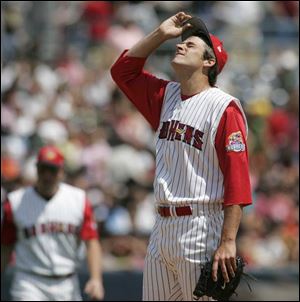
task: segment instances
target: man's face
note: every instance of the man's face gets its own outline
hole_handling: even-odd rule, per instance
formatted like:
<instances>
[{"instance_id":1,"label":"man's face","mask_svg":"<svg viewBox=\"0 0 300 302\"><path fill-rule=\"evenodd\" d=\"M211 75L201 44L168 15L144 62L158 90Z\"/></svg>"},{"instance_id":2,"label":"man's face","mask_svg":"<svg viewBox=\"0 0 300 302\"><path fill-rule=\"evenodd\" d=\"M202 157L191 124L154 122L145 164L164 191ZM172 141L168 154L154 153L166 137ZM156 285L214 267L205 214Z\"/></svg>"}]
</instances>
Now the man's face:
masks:
<instances>
[{"instance_id":1,"label":"man's face","mask_svg":"<svg viewBox=\"0 0 300 302\"><path fill-rule=\"evenodd\" d=\"M172 61L172 65L175 70L177 70L181 67L190 68L195 70L203 67L203 56L205 49L205 42L200 38L196 36L191 36L184 41L176 45L176 52L174 57Z\"/></svg>"},{"instance_id":2,"label":"man's face","mask_svg":"<svg viewBox=\"0 0 300 302\"><path fill-rule=\"evenodd\" d=\"M63 169L64 168L51 165L43 164L39 163L37 166L38 182L39 187L43 192L41 193L50 194L51 194L58 184L62 179L63 175Z\"/></svg>"}]
</instances>

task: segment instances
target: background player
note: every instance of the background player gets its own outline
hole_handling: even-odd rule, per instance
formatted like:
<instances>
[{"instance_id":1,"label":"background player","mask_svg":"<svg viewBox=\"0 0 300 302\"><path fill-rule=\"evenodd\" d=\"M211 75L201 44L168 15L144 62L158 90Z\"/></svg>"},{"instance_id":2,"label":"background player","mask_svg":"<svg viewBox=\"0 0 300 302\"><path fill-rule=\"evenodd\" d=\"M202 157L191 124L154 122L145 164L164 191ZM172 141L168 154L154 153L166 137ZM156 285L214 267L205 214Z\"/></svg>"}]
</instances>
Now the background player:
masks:
<instances>
[{"instance_id":1,"label":"background player","mask_svg":"<svg viewBox=\"0 0 300 302\"><path fill-rule=\"evenodd\" d=\"M199 263L213 256L213 276L216 280L218 265L221 269L226 282L230 275L234 275L236 250L236 237L242 214L242 206L251 204L251 198L246 140L247 132L247 123L239 101L235 98L215 87L217 75L221 72L227 60L227 54L220 39L210 34L201 20L181 12L165 21L155 30L129 50L124 52L112 67L111 74L116 83L149 122L157 133L156 156L156 173L154 187L157 203L157 219L150 239L144 271L143 292L143 300L192 300L192 293L200 273ZM170 82L159 79L143 70L146 58L165 41L181 36L183 41L177 44L175 56L171 62L179 82Z\"/></svg>"},{"instance_id":2,"label":"background player","mask_svg":"<svg viewBox=\"0 0 300 302\"><path fill-rule=\"evenodd\" d=\"M64 158L58 149L52 146L45 146L39 150L37 166L38 177L36 185L20 189L9 194L7 200L3 206L4 212L3 223L1 231L1 269L3 270L15 245L16 259L16 270L11 290L12 300L35 301L76 301L81 300L80 287L76 273L78 250L81 240L86 243L88 268L90 272L90 278L85 287L85 292L95 299L102 299L104 295L101 270L101 249L98 239L96 223L94 222L92 210L84 191L78 188L62 183Z\"/></svg>"}]
</instances>

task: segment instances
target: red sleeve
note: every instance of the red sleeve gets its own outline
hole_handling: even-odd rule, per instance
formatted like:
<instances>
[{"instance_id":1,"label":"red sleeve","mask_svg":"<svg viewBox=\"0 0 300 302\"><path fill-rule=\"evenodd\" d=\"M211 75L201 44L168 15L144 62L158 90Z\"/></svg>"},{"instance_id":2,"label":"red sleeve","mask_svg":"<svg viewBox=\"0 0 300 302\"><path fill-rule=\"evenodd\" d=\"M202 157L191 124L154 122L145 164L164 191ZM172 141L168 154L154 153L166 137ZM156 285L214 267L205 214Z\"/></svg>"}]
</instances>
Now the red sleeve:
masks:
<instances>
[{"instance_id":1,"label":"red sleeve","mask_svg":"<svg viewBox=\"0 0 300 302\"><path fill-rule=\"evenodd\" d=\"M3 213L3 219L1 227L1 244L4 245L14 245L17 240L17 229L13 219L13 214L11 206L8 200L7 200L3 203L2 207Z\"/></svg>"},{"instance_id":2,"label":"red sleeve","mask_svg":"<svg viewBox=\"0 0 300 302\"><path fill-rule=\"evenodd\" d=\"M127 49L121 55L111 68L111 76L116 83L128 98L136 107L151 125L155 131L159 125L161 109L166 86L169 81L159 79L143 70L146 58L139 58L126 56Z\"/></svg>"},{"instance_id":3,"label":"red sleeve","mask_svg":"<svg viewBox=\"0 0 300 302\"><path fill-rule=\"evenodd\" d=\"M216 134L215 143L217 154L218 154L219 164L224 176L224 206L233 205L233 204L248 205L252 203L250 180L248 164L248 151L246 141L246 132L244 119L242 114L235 102L231 102L225 111L222 117Z\"/></svg>"},{"instance_id":4,"label":"red sleeve","mask_svg":"<svg viewBox=\"0 0 300 302\"><path fill-rule=\"evenodd\" d=\"M90 202L86 199L85 203L84 216L83 222L80 234L81 239L83 240L98 239L97 225L95 220L93 214L92 208Z\"/></svg>"}]
</instances>

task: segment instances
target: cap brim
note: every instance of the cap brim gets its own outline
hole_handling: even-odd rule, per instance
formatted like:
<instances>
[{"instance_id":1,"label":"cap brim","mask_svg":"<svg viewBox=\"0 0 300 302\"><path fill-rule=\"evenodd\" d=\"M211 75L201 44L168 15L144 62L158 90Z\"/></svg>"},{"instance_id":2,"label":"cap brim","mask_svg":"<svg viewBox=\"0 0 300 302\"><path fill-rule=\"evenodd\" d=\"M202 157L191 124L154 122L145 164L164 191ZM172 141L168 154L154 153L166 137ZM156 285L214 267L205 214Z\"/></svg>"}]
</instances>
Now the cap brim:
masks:
<instances>
[{"instance_id":1,"label":"cap brim","mask_svg":"<svg viewBox=\"0 0 300 302\"><path fill-rule=\"evenodd\" d=\"M38 160L37 165L44 166L55 167L59 169L59 168L63 167L63 164L58 164L51 162L50 162L43 160L44 161L39 161Z\"/></svg>"},{"instance_id":2,"label":"cap brim","mask_svg":"<svg viewBox=\"0 0 300 302\"><path fill-rule=\"evenodd\" d=\"M184 30L181 36L182 42L191 36L197 36L204 40L210 47L213 47L209 32L204 23L200 18L196 17L192 17L192 18L184 22L183 26L184 25L188 23L192 25L193 26Z\"/></svg>"}]
</instances>

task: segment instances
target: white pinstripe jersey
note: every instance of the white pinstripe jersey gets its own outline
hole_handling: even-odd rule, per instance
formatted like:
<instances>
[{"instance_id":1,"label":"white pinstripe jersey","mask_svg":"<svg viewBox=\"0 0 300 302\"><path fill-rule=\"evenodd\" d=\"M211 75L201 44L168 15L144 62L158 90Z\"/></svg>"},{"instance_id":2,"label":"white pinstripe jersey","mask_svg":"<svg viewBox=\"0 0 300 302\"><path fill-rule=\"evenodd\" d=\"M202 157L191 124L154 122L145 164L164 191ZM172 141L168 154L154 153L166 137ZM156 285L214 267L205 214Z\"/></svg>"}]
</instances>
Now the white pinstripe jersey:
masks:
<instances>
[{"instance_id":1,"label":"white pinstripe jersey","mask_svg":"<svg viewBox=\"0 0 300 302\"><path fill-rule=\"evenodd\" d=\"M223 183L223 175L220 168L214 142L219 123L224 112L231 101L235 101L239 107L244 117L247 132L247 122L239 100L215 87L206 90L183 101L181 98L181 93L180 84L175 82L169 82L166 88L160 119L160 124L156 134L157 138L156 147L156 175L154 183L154 187L156 199L159 204L176 204L174 205L197 203L222 203L224 190Z\"/></svg>"},{"instance_id":2,"label":"white pinstripe jersey","mask_svg":"<svg viewBox=\"0 0 300 302\"><path fill-rule=\"evenodd\" d=\"M18 240L16 244L16 267L22 270L32 272L43 275L61 275L70 273L74 271L78 262L77 255L79 240L79 234L84 217L86 195L84 191L80 189L61 182L58 192L47 203L32 187L22 188L7 195L12 209L13 215L17 230Z\"/></svg>"}]
</instances>

